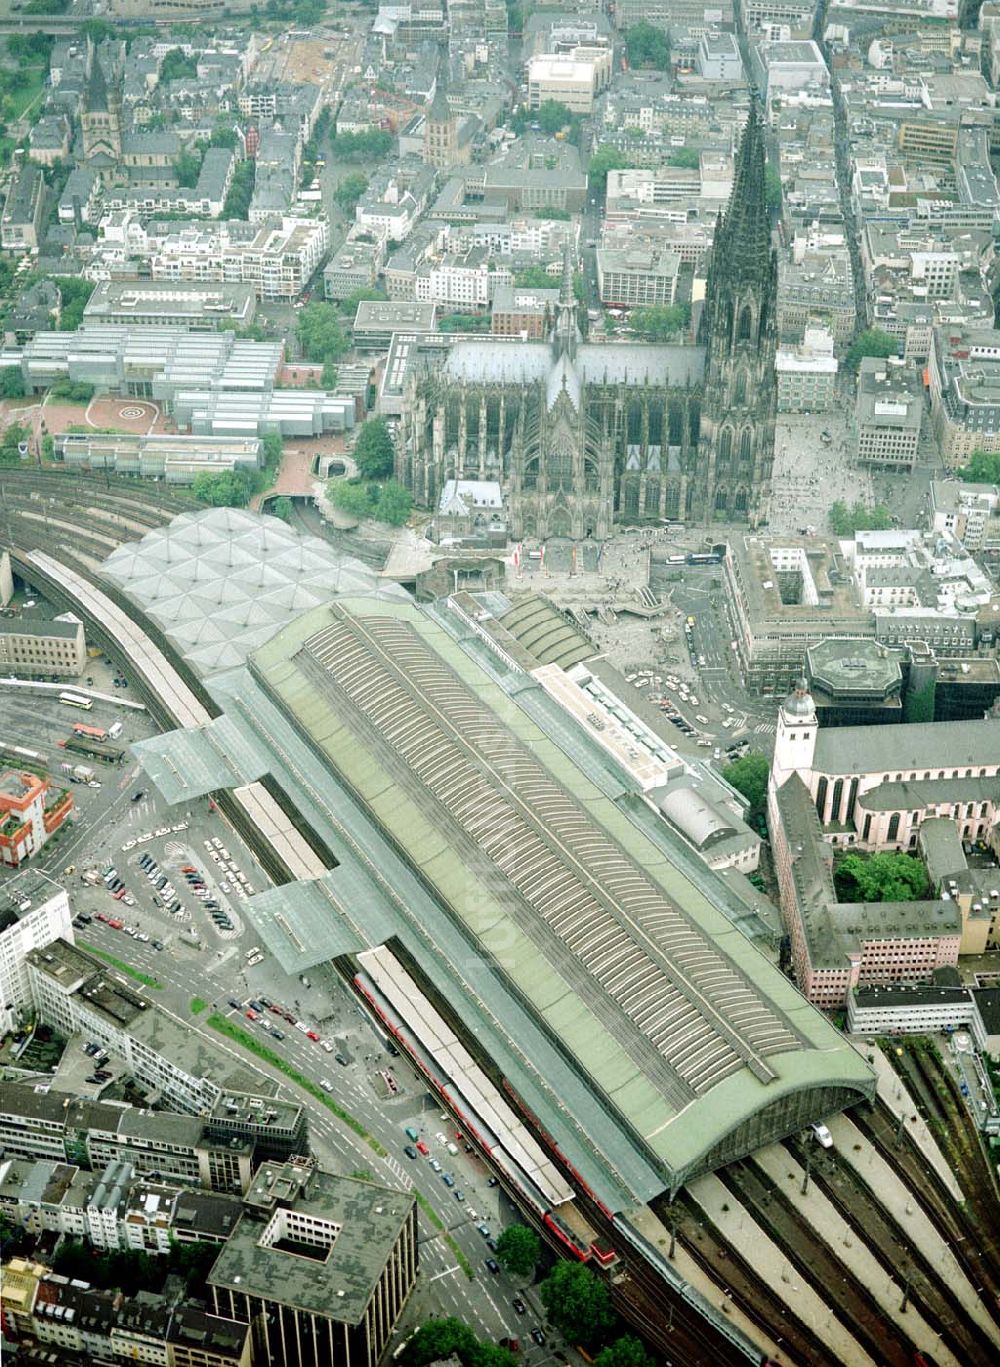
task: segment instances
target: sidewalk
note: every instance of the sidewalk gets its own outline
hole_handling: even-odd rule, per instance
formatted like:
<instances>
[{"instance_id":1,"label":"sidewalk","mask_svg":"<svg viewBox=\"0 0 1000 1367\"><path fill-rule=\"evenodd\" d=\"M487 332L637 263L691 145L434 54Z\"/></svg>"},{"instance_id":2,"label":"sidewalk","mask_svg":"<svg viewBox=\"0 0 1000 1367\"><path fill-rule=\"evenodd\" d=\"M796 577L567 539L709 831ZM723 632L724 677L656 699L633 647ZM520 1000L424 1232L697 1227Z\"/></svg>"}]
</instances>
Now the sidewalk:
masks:
<instances>
[{"instance_id":1,"label":"sidewalk","mask_svg":"<svg viewBox=\"0 0 1000 1367\"><path fill-rule=\"evenodd\" d=\"M946 1184L955 1200L964 1204L965 1198L952 1170L940 1150L903 1083L879 1047L867 1037L853 1037L852 1044L867 1057L873 1055L873 1066L876 1072L878 1094L896 1117L905 1114L905 1128Z\"/></svg>"},{"instance_id":2,"label":"sidewalk","mask_svg":"<svg viewBox=\"0 0 1000 1367\"><path fill-rule=\"evenodd\" d=\"M930 1264L959 1300L969 1319L975 1321L997 1344L1000 1358L1000 1325L994 1320L946 1241L935 1227L923 1208L915 1203L891 1166L844 1114L830 1120L829 1125L839 1153L854 1169L909 1235L911 1241L927 1258Z\"/></svg>"},{"instance_id":3,"label":"sidewalk","mask_svg":"<svg viewBox=\"0 0 1000 1367\"><path fill-rule=\"evenodd\" d=\"M792 1268L784 1254L744 1207L739 1204L720 1180L713 1175L706 1175L689 1184L687 1190L729 1242L759 1273L761 1279L780 1297L799 1320L813 1331L845 1363L853 1367L878 1367L817 1292L808 1284L798 1284L798 1273ZM950 1359L946 1367L958 1367Z\"/></svg>"},{"instance_id":4,"label":"sidewalk","mask_svg":"<svg viewBox=\"0 0 1000 1367\"><path fill-rule=\"evenodd\" d=\"M903 1295L902 1276L898 1280L888 1274L865 1244L859 1242L855 1233L824 1194L811 1182L805 1197L800 1194L804 1170L782 1145L772 1145L754 1154L755 1160L780 1191L793 1197L795 1205L804 1212L816 1234L873 1298L885 1317L899 1328L915 1348L925 1348L931 1344L939 1367L964 1367L944 1345L938 1342L938 1331L932 1328L912 1304L904 1313L901 1309Z\"/></svg>"}]
</instances>

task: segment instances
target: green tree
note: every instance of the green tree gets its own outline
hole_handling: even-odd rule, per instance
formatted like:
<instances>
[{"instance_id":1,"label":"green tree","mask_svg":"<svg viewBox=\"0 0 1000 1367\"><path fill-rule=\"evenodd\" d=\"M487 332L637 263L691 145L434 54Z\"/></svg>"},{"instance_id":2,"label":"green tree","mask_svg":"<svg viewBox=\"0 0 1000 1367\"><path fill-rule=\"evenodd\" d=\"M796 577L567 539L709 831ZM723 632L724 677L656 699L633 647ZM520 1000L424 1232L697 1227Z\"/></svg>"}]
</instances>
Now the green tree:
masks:
<instances>
[{"instance_id":1,"label":"green tree","mask_svg":"<svg viewBox=\"0 0 1000 1367\"><path fill-rule=\"evenodd\" d=\"M571 110L564 103L553 100L547 100L540 104L539 108L534 113L533 121L538 123L542 132L551 135L572 124L574 116Z\"/></svg>"},{"instance_id":2,"label":"green tree","mask_svg":"<svg viewBox=\"0 0 1000 1367\"><path fill-rule=\"evenodd\" d=\"M385 291L377 287L363 287L354 291L337 304L338 310L352 320L356 314L358 305L362 302L371 301L385 301L387 297Z\"/></svg>"},{"instance_id":3,"label":"green tree","mask_svg":"<svg viewBox=\"0 0 1000 1367\"><path fill-rule=\"evenodd\" d=\"M828 516L831 529L838 536L850 537L858 530L885 530L891 525L891 518L888 508L882 504L869 508L859 501L850 507L840 499L831 506Z\"/></svg>"},{"instance_id":4,"label":"green tree","mask_svg":"<svg viewBox=\"0 0 1000 1367\"><path fill-rule=\"evenodd\" d=\"M653 1361L640 1340L632 1335L624 1335L616 1339L599 1353L595 1359L595 1367L654 1367Z\"/></svg>"},{"instance_id":5,"label":"green tree","mask_svg":"<svg viewBox=\"0 0 1000 1367\"><path fill-rule=\"evenodd\" d=\"M1000 484L1000 452L974 451L970 457L968 464L956 472L963 481L974 483L989 484Z\"/></svg>"},{"instance_id":6,"label":"green tree","mask_svg":"<svg viewBox=\"0 0 1000 1367\"><path fill-rule=\"evenodd\" d=\"M177 79L197 79L197 59L193 56L188 56L179 48L173 48L164 55L161 63L159 73L159 78L162 83Z\"/></svg>"},{"instance_id":7,"label":"green tree","mask_svg":"<svg viewBox=\"0 0 1000 1367\"><path fill-rule=\"evenodd\" d=\"M223 219L246 219L253 194L255 175L255 162L249 158L239 162L234 171L222 212Z\"/></svg>"},{"instance_id":8,"label":"green tree","mask_svg":"<svg viewBox=\"0 0 1000 1367\"><path fill-rule=\"evenodd\" d=\"M401 1356L401 1367L421 1367L454 1355L466 1367L515 1367L513 1355L490 1344L481 1344L469 1327L455 1317L443 1319L431 1319L418 1329L408 1342Z\"/></svg>"},{"instance_id":9,"label":"green tree","mask_svg":"<svg viewBox=\"0 0 1000 1367\"><path fill-rule=\"evenodd\" d=\"M269 512L274 516L288 522L290 519L292 508L292 504L291 499L285 496L280 496L272 501L269 508Z\"/></svg>"},{"instance_id":10,"label":"green tree","mask_svg":"<svg viewBox=\"0 0 1000 1367\"><path fill-rule=\"evenodd\" d=\"M722 771L724 779L746 797L750 805L750 821L758 819L765 812L769 767L768 759L762 754L750 753L726 765Z\"/></svg>"},{"instance_id":11,"label":"green tree","mask_svg":"<svg viewBox=\"0 0 1000 1367\"><path fill-rule=\"evenodd\" d=\"M839 900L843 902L901 902L925 899L930 891L925 865L918 859L905 853L889 852L866 856L853 851L842 856L835 865L834 882Z\"/></svg>"},{"instance_id":12,"label":"green tree","mask_svg":"<svg viewBox=\"0 0 1000 1367\"><path fill-rule=\"evenodd\" d=\"M856 337L848 351L845 360L848 367L856 370L864 357L888 358L898 356L898 344L896 340L880 329L871 328L863 331Z\"/></svg>"},{"instance_id":13,"label":"green tree","mask_svg":"<svg viewBox=\"0 0 1000 1367\"><path fill-rule=\"evenodd\" d=\"M329 362L324 362L322 369L320 382L323 389L329 391L333 390L337 387L338 373L336 367Z\"/></svg>"},{"instance_id":14,"label":"green tree","mask_svg":"<svg viewBox=\"0 0 1000 1367\"><path fill-rule=\"evenodd\" d=\"M541 1253L541 1244L538 1236L532 1228L522 1224L513 1224L505 1228L498 1238L496 1251L497 1259L505 1269L520 1278L532 1278Z\"/></svg>"},{"instance_id":15,"label":"green tree","mask_svg":"<svg viewBox=\"0 0 1000 1367\"><path fill-rule=\"evenodd\" d=\"M89 301L95 287L94 283L85 279L69 276L50 277L58 287L60 296L59 328L64 331L75 331L81 326L86 305Z\"/></svg>"},{"instance_id":16,"label":"green tree","mask_svg":"<svg viewBox=\"0 0 1000 1367\"><path fill-rule=\"evenodd\" d=\"M549 274L544 267L535 265L515 273L514 280L516 285L523 288L558 288L560 283L559 277Z\"/></svg>"},{"instance_id":17,"label":"green tree","mask_svg":"<svg viewBox=\"0 0 1000 1367\"><path fill-rule=\"evenodd\" d=\"M488 314L463 314L458 313L443 315L437 322L438 330L446 333L451 332L482 333L490 331L491 319ZM547 287L552 287L555 283L550 277Z\"/></svg>"},{"instance_id":18,"label":"green tree","mask_svg":"<svg viewBox=\"0 0 1000 1367\"><path fill-rule=\"evenodd\" d=\"M209 146L214 148L223 147L234 148L238 146L240 140L235 127L231 126L225 119L219 119L214 126L209 141Z\"/></svg>"},{"instance_id":19,"label":"green tree","mask_svg":"<svg viewBox=\"0 0 1000 1367\"><path fill-rule=\"evenodd\" d=\"M394 444L385 419L381 417L373 417L362 425L355 444L353 453L359 473L365 479L382 479L391 476L394 467L395 455Z\"/></svg>"},{"instance_id":20,"label":"green tree","mask_svg":"<svg viewBox=\"0 0 1000 1367\"><path fill-rule=\"evenodd\" d=\"M670 154L668 164L673 167L688 169L698 169L700 165L700 154L695 148L682 147Z\"/></svg>"},{"instance_id":21,"label":"green tree","mask_svg":"<svg viewBox=\"0 0 1000 1367\"><path fill-rule=\"evenodd\" d=\"M297 330L304 359L321 364L338 361L349 349L349 343L341 328L338 312L335 306L319 301L309 304L300 311Z\"/></svg>"},{"instance_id":22,"label":"green tree","mask_svg":"<svg viewBox=\"0 0 1000 1367\"><path fill-rule=\"evenodd\" d=\"M267 432L262 439L262 448L264 456L265 465L275 469L280 462L283 454L283 440L280 434L276 432Z\"/></svg>"},{"instance_id":23,"label":"green tree","mask_svg":"<svg viewBox=\"0 0 1000 1367\"><path fill-rule=\"evenodd\" d=\"M602 195L606 190L608 171L618 169L627 169L634 166L634 161L625 153L610 145L600 145L591 158L588 169L588 183Z\"/></svg>"},{"instance_id":24,"label":"green tree","mask_svg":"<svg viewBox=\"0 0 1000 1367\"><path fill-rule=\"evenodd\" d=\"M20 368L16 366L8 366L0 370L0 398L15 399L24 397L25 391L23 380Z\"/></svg>"},{"instance_id":25,"label":"green tree","mask_svg":"<svg viewBox=\"0 0 1000 1367\"><path fill-rule=\"evenodd\" d=\"M657 70L666 71L670 69L671 59L669 36L666 31L647 22L643 21L628 29L625 36L626 50L629 63L632 67L650 67Z\"/></svg>"},{"instance_id":26,"label":"green tree","mask_svg":"<svg viewBox=\"0 0 1000 1367\"><path fill-rule=\"evenodd\" d=\"M608 1333L615 1321L607 1285L582 1263L558 1262L540 1287L540 1295L549 1315L559 1328L571 1341L592 1345L598 1342Z\"/></svg>"},{"instance_id":27,"label":"green tree","mask_svg":"<svg viewBox=\"0 0 1000 1367\"><path fill-rule=\"evenodd\" d=\"M374 486L358 480L341 479L330 480L327 487L329 500L344 514L360 519L371 516L373 511L371 492Z\"/></svg>"},{"instance_id":28,"label":"green tree","mask_svg":"<svg viewBox=\"0 0 1000 1367\"><path fill-rule=\"evenodd\" d=\"M363 132L338 135L330 141L334 156L340 161L357 161L372 164L387 156L393 145L394 139L391 133L381 130L368 130Z\"/></svg>"},{"instance_id":29,"label":"green tree","mask_svg":"<svg viewBox=\"0 0 1000 1367\"><path fill-rule=\"evenodd\" d=\"M360 172L352 172L342 178L333 193L334 200L345 214L352 213L356 205L368 187L368 178Z\"/></svg>"},{"instance_id":30,"label":"green tree","mask_svg":"<svg viewBox=\"0 0 1000 1367\"><path fill-rule=\"evenodd\" d=\"M629 324L635 332L653 341L663 341L685 331L690 319L690 306L684 303L668 306L656 306L634 309L629 316Z\"/></svg>"},{"instance_id":31,"label":"green tree","mask_svg":"<svg viewBox=\"0 0 1000 1367\"><path fill-rule=\"evenodd\" d=\"M196 499L211 506L222 507L244 507L248 503L254 484L253 475L238 468L232 471L202 472L195 476L192 486L192 493Z\"/></svg>"},{"instance_id":32,"label":"green tree","mask_svg":"<svg viewBox=\"0 0 1000 1367\"><path fill-rule=\"evenodd\" d=\"M935 681L932 677L923 686L915 688L911 686L907 688L903 701L903 723L934 722L936 689Z\"/></svg>"},{"instance_id":33,"label":"green tree","mask_svg":"<svg viewBox=\"0 0 1000 1367\"><path fill-rule=\"evenodd\" d=\"M380 486L372 516L377 520L398 527L404 525L410 514L412 507L412 500L409 491L401 484L394 480L389 480Z\"/></svg>"},{"instance_id":34,"label":"green tree","mask_svg":"<svg viewBox=\"0 0 1000 1367\"><path fill-rule=\"evenodd\" d=\"M568 210L553 206L537 208L533 211L533 215L536 219L556 221L568 221L573 217Z\"/></svg>"},{"instance_id":35,"label":"green tree","mask_svg":"<svg viewBox=\"0 0 1000 1367\"><path fill-rule=\"evenodd\" d=\"M198 153L185 148L174 163L174 170L179 186L183 188L193 188L197 183L202 164L202 156Z\"/></svg>"}]
</instances>

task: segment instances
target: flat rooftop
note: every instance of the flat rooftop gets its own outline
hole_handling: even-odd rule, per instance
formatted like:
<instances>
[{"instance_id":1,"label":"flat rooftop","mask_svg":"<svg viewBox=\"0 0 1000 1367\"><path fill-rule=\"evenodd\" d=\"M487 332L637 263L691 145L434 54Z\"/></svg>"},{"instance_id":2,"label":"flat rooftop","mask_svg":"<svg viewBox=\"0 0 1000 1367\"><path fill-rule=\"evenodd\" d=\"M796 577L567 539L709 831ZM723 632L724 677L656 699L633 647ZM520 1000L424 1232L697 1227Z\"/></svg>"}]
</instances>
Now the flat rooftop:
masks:
<instances>
[{"instance_id":1,"label":"flat rooftop","mask_svg":"<svg viewBox=\"0 0 1000 1367\"><path fill-rule=\"evenodd\" d=\"M391 1253L416 1204L411 1194L313 1169L301 1185L288 1174L297 1171L291 1164L282 1165L264 1162L244 1200L260 1209L246 1212L230 1236L209 1273L208 1283L250 1296L270 1298L279 1287L282 1301L299 1309L346 1324L359 1324ZM321 1261L263 1242L270 1226L266 1216L279 1202L294 1211L331 1225L331 1243L327 1257Z\"/></svg>"}]
</instances>

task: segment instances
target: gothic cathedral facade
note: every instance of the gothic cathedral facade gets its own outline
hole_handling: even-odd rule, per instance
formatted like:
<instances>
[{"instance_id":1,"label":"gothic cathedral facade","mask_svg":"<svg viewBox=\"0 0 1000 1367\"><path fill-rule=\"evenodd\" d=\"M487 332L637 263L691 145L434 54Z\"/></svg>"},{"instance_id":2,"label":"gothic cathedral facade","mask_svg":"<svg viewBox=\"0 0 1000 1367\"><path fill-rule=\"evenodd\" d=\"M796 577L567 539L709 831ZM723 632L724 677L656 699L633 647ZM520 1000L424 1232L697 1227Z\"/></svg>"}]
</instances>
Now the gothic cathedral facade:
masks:
<instances>
[{"instance_id":1,"label":"gothic cathedral facade","mask_svg":"<svg viewBox=\"0 0 1000 1367\"><path fill-rule=\"evenodd\" d=\"M741 141L729 208L718 224L697 345L651 345L584 341L579 332L571 258L566 254L560 299L547 339L535 342L487 337L461 338L436 365L414 366L407 380L396 471L421 506L435 509L449 480L498 481L505 493L509 531L514 538L606 539L620 526L675 520L706 524L718 519L758 525L767 519L776 414L775 331L777 264L771 241L765 194L763 132L754 106Z\"/></svg>"}]
</instances>

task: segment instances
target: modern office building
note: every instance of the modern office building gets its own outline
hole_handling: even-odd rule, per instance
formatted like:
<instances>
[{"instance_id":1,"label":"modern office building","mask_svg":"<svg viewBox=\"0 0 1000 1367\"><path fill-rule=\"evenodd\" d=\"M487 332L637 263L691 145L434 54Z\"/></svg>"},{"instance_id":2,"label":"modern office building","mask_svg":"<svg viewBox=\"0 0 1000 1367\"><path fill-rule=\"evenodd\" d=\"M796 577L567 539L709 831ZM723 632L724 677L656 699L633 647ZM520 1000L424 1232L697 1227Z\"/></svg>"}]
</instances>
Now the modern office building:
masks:
<instances>
[{"instance_id":1,"label":"modern office building","mask_svg":"<svg viewBox=\"0 0 1000 1367\"><path fill-rule=\"evenodd\" d=\"M574 114L590 114L595 97L611 83L612 54L609 48L577 48L570 54L543 54L530 58L527 68L528 102L530 110L538 110L542 104L551 101L562 103Z\"/></svg>"},{"instance_id":2,"label":"modern office building","mask_svg":"<svg viewBox=\"0 0 1000 1367\"><path fill-rule=\"evenodd\" d=\"M394 332L416 333L434 332L436 317L436 305L432 302L417 301L362 300L358 305L352 329L352 334L355 348L360 351L388 351Z\"/></svg>"},{"instance_id":3,"label":"modern office building","mask_svg":"<svg viewBox=\"0 0 1000 1367\"><path fill-rule=\"evenodd\" d=\"M27 954L27 969L32 999L41 1016L66 1036L82 1035L118 1058L150 1095L178 1111L209 1117L219 1132L254 1141L262 1153L281 1158L303 1150L307 1121L302 1106L277 1099L276 1086L250 1069L236 1067L229 1052L187 1029L170 1014L161 1010L137 985L63 939Z\"/></svg>"},{"instance_id":4,"label":"modern office building","mask_svg":"<svg viewBox=\"0 0 1000 1367\"><path fill-rule=\"evenodd\" d=\"M339 1362L376 1367L411 1292L417 1272L417 1206L412 1194L324 1172L307 1159L279 1165L262 1165L244 1199L244 1214L226 1241L206 1282L216 1315L251 1325L255 1359L296 1367L324 1367Z\"/></svg>"},{"instance_id":5,"label":"modern office building","mask_svg":"<svg viewBox=\"0 0 1000 1367\"><path fill-rule=\"evenodd\" d=\"M923 412L923 396L918 375L880 358L864 357L860 366L855 413L857 440L857 456L860 463L886 469L912 469L917 455Z\"/></svg>"},{"instance_id":6,"label":"modern office building","mask_svg":"<svg viewBox=\"0 0 1000 1367\"><path fill-rule=\"evenodd\" d=\"M79 432L61 434L55 438L55 454L68 468L87 471L106 470L117 474L164 480L167 484L190 485L199 473L229 471L239 468L257 470L263 462L262 443L258 437Z\"/></svg>"},{"instance_id":7,"label":"modern office building","mask_svg":"<svg viewBox=\"0 0 1000 1367\"><path fill-rule=\"evenodd\" d=\"M975 450L1000 451L1000 330L989 328L972 328L951 324L935 328L927 366L933 426L947 463L953 467L963 465Z\"/></svg>"},{"instance_id":8,"label":"modern office building","mask_svg":"<svg viewBox=\"0 0 1000 1367\"><path fill-rule=\"evenodd\" d=\"M599 298L603 304L622 308L643 307L664 307L672 305L676 300L677 283L681 262L679 255L671 252L635 248L622 252L599 247L596 254Z\"/></svg>"},{"instance_id":9,"label":"modern office building","mask_svg":"<svg viewBox=\"0 0 1000 1367\"><path fill-rule=\"evenodd\" d=\"M932 481L930 486L932 527L936 532L948 534L955 537L971 555L983 555L993 560L1000 552L1000 488L991 485L959 483L952 479L944 481Z\"/></svg>"},{"instance_id":10,"label":"modern office building","mask_svg":"<svg viewBox=\"0 0 1000 1367\"><path fill-rule=\"evenodd\" d=\"M239 328L248 327L253 321L256 309L256 292L251 285L225 282L206 284L194 281L112 280L98 281L84 309L84 322L88 324L111 324L184 328L194 331L216 331L223 325Z\"/></svg>"},{"instance_id":11,"label":"modern office building","mask_svg":"<svg viewBox=\"0 0 1000 1367\"><path fill-rule=\"evenodd\" d=\"M832 334L826 328L806 327L802 343L795 345L780 345L777 350L775 364L777 376L778 412L826 412L833 407L839 363L834 354L834 342Z\"/></svg>"},{"instance_id":12,"label":"modern office building","mask_svg":"<svg viewBox=\"0 0 1000 1367\"><path fill-rule=\"evenodd\" d=\"M11 178L0 220L0 247L8 251L22 253L37 251L46 202L46 183L41 167L26 160Z\"/></svg>"},{"instance_id":13,"label":"modern office building","mask_svg":"<svg viewBox=\"0 0 1000 1367\"><path fill-rule=\"evenodd\" d=\"M94 1173L103 1171L110 1162L126 1162L140 1175L153 1173L186 1187L225 1193L242 1193L249 1185L257 1162L256 1138L214 1128L211 1118L84 1099L53 1086L41 1092L29 1083L5 1083L0 1109L0 1149L6 1155L25 1159L74 1164Z\"/></svg>"},{"instance_id":14,"label":"modern office building","mask_svg":"<svg viewBox=\"0 0 1000 1367\"><path fill-rule=\"evenodd\" d=\"M835 540L804 536L777 538L749 536L730 539L724 562L723 578L726 609L737 645L736 657L747 687L756 692L782 694L803 669L807 649L829 636L875 638L875 622L851 579L841 547Z\"/></svg>"},{"instance_id":15,"label":"modern office building","mask_svg":"<svg viewBox=\"0 0 1000 1367\"><path fill-rule=\"evenodd\" d=\"M84 672L87 656L83 623L66 621L37 621L22 619L15 622L0 622L0 670L23 677L78 678Z\"/></svg>"}]
</instances>

